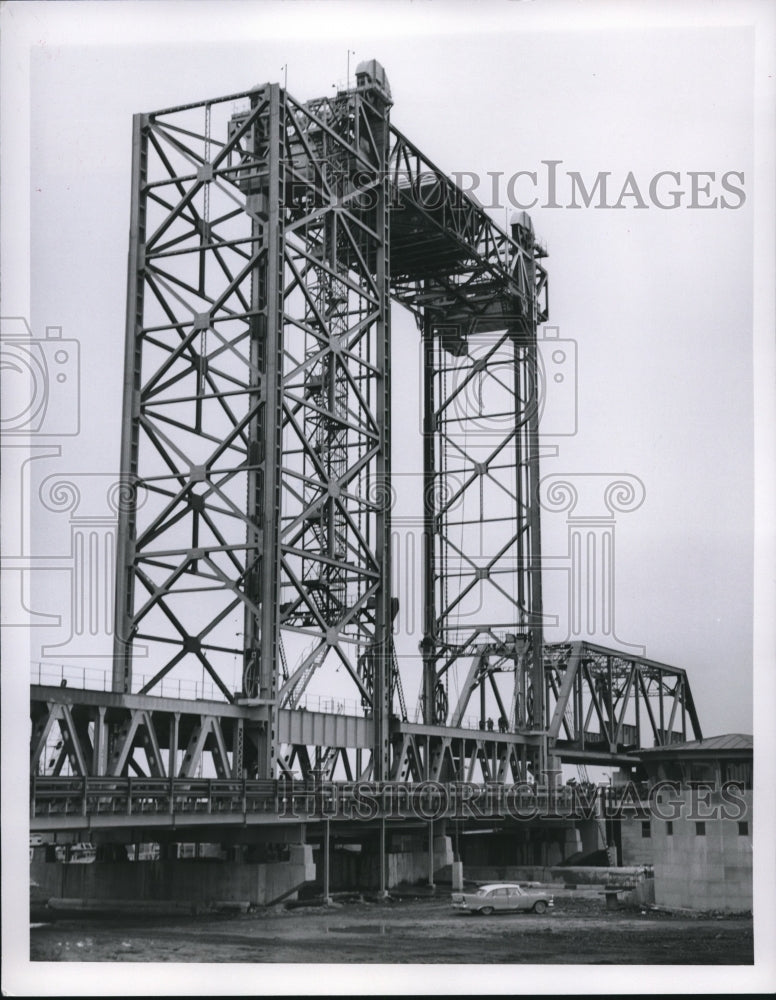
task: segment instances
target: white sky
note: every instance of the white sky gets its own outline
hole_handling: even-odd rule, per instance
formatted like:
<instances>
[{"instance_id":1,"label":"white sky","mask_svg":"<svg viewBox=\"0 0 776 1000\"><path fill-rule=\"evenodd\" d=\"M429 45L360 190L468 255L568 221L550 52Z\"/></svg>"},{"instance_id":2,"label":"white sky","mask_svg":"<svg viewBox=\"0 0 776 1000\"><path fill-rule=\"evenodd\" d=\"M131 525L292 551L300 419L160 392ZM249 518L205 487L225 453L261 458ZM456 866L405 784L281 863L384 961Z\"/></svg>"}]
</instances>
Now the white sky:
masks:
<instances>
[{"instance_id":1,"label":"white sky","mask_svg":"<svg viewBox=\"0 0 776 1000\"><path fill-rule=\"evenodd\" d=\"M726 171L743 171L746 202L739 210L691 209L659 210L532 209L534 227L549 249L551 323L577 343L579 428L542 467L542 473L627 473L643 481L647 499L637 511L617 517L616 630L620 642L644 646L646 655L687 669L705 734L752 731L754 557L773 550L766 520L754 542L755 471L761 496L769 484L755 460L753 430L769 433L773 383L761 384L756 425L754 387L771 361L770 323L753 367L753 242L758 215L772 221L772 194L754 186L756 89L768 85L760 58L772 35L762 28L765 5L587 5L587 20L578 5L501 3L472 5L452 3L369 4L369 17L349 4L125 4L11 4L2 13L21 41L3 55L4 87L22 77L29 44L29 109L21 86L14 104L4 103L4 210L26 211L26 191L8 192L7 184L29 175L30 254L27 259L22 225L14 254L4 245L2 316L28 314L36 337L52 324L81 343L81 433L60 442L61 456L39 460L39 478L56 473L112 473L118 469L132 114L239 91L288 73L288 90L303 101L345 82L347 49L355 50L350 64L375 56L385 66L393 93L392 121L445 171L543 171L541 160L555 159L590 182L599 171L610 171L615 192L631 170L646 198L650 179L662 169L681 173L680 188L689 193L689 171L715 171L712 194L721 194L719 179ZM30 656L68 632L68 594L52 574L32 584L34 608L63 616L63 627L32 630ZM420 466L420 441L412 408L395 405L394 437L402 442L396 468ZM67 553L70 528L40 511L30 552L42 557ZM565 514L543 515L544 555L561 558L565 551ZM396 315L397 358L416 363L415 327ZM563 612L561 577L547 577L545 610ZM760 330L771 303L770 290L759 288ZM23 160L29 126L29 174ZM773 656L761 633L757 649ZM757 39L750 26L757 14L761 23ZM768 680L759 697L773 697Z\"/></svg>"},{"instance_id":2,"label":"white sky","mask_svg":"<svg viewBox=\"0 0 776 1000\"><path fill-rule=\"evenodd\" d=\"M81 342L81 434L62 441L61 457L36 462L33 483L53 473L112 472L118 467L132 113L238 91L281 75L287 61L289 91L301 100L326 93L346 75L346 44L355 51L350 65L375 55L387 69L394 99L393 122L443 169L481 176L480 200L490 204L491 171L503 175L495 217L503 223L507 181L517 170L537 171L540 206L532 210L535 228L549 248L551 323L577 344L579 429L571 438L550 439L559 452L542 463L542 474L583 473L629 474L643 480L647 499L639 511L619 515L616 531L616 632L620 642L644 647L647 656L687 668L705 732L751 731L752 481L752 31L711 28L608 32L532 31L430 39L364 38L357 32L334 41L291 40L190 46L43 45L33 49L31 65L31 322L36 335L52 324ZM559 160L558 202L570 204L569 170L579 172L589 188L599 171L609 171L612 204L631 170L646 199L651 178L661 169L677 172L685 204L691 201L689 171L714 171L713 194L723 194L719 178L728 171L743 172L747 200L739 210L540 208L547 192L545 159ZM416 386L396 378L394 424L397 471L419 471L421 459ZM33 609L62 615L62 627L35 629L33 647L59 643L70 627L68 573L33 576ZM68 519L44 509L33 500L33 551L38 557L68 551ZM414 324L395 310L395 372L418 368L417 337ZM565 566L566 515L547 512L543 517L544 554ZM546 574L546 611L565 619L567 577L564 571ZM417 671L408 666L407 694L414 697ZM527 178L516 189L525 200L532 196ZM56 651L36 655L32 658L58 663ZM562 627L547 638L565 638ZM417 635L404 648L416 651Z\"/></svg>"}]
</instances>

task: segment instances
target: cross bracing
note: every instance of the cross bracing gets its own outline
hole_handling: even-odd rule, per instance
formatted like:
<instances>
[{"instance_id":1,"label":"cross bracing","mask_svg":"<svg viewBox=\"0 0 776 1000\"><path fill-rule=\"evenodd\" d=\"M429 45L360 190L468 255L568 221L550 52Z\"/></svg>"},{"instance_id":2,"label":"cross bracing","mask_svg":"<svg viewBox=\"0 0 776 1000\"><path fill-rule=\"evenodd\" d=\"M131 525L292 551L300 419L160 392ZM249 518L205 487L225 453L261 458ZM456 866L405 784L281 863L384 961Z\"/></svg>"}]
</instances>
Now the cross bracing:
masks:
<instances>
[{"instance_id":1,"label":"cross bracing","mask_svg":"<svg viewBox=\"0 0 776 1000\"><path fill-rule=\"evenodd\" d=\"M177 676L202 677L246 721L219 745L218 725L192 731L226 771L267 778L309 772L387 779L428 775L516 778L541 770L561 683L543 654L537 444L540 391L536 328L547 319L547 276L531 222L522 214L507 232L390 123L390 94L383 76L367 63L352 89L302 104L277 85L135 117L122 468L143 504L128 496L119 516L114 693L155 697ZM410 723L392 632L398 604L391 592L391 365L391 301L409 310L417 322L422 355L423 460L422 683L419 718ZM304 716L309 693L333 691L333 675L366 728L368 746L332 746ZM132 650L143 644L155 670L141 685L134 680ZM126 766L151 727L137 721ZM468 737L467 728L490 733L485 714L499 719L493 735Z\"/></svg>"}]
</instances>

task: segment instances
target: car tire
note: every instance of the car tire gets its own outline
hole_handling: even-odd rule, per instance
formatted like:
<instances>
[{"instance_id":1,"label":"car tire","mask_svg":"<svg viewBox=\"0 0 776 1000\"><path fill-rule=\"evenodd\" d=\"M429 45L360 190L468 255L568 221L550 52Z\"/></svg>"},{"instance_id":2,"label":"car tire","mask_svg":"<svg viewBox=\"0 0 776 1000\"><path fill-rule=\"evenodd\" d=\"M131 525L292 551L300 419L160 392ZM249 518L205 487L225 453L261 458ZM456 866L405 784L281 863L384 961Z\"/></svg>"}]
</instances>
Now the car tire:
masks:
<instances>
[{"instance_id":1,"label":"car tire","mask_svg":"<svg viewBox=\"0 0 776 1000\"><path fill-rule=\"evenodd\" d=\"M479 912L482 915L487 916L492 915L494 911L493 907L489 906L485 906L480 909Z\"/></svg>"},{"instance_id":2,"label":"car tire","mask_svg":"<svg viewBox=\"0 0 776 1000\"><path fill-rule=\"evenodd\" d=\"M547 910L547 904L544 900L540 900L535 903L533 907L533 911L538 914L544 914Z\"/></svg>"}]
</instances>

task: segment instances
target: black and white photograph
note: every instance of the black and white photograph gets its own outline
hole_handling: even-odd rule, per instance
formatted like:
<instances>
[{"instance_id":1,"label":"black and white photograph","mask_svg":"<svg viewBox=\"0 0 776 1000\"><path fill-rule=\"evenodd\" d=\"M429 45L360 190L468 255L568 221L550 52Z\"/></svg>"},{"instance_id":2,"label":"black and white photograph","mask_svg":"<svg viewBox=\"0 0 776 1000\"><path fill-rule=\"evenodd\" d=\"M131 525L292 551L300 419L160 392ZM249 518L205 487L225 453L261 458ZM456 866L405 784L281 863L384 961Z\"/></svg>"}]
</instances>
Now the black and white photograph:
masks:
<instances>
[{"instance_id":1,"label":"black and white photograph","mask_svg":"<svg viewBox=\"0 0 776 1000\"><path fill-rule=\"evenodd\" d=\"M9 1L0 8L0 458L2 462L2 986L5 996L745 993L776 990L774 822L776 395L775 317L776 11L768 2L459 0Z\"/></svg>"}]
</instances>

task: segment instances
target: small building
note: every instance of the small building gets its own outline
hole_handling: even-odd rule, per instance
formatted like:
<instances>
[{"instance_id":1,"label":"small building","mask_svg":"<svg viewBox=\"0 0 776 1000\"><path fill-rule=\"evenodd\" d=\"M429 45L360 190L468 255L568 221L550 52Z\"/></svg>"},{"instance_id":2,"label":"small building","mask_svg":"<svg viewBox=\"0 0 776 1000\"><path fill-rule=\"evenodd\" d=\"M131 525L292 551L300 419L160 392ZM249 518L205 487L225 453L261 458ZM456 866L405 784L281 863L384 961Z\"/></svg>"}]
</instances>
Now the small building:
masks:
<instances>
[{"instance_id":1,"label":"small building","mask_svg":"<svg viewBox=\"0 0 776 1000\"><path fill-rule=\"evenodd\" d=\"M623 830L623 848L628 844L630 854L637 850L645 862L650 855L654 869L656 905L704 910L749 911L752 907L752 804L753 741L751 735L729 734L694 741L677 743L638 751L647 776L650 793L650 817L631 821Z\"/></svg>"}]
</instances>

